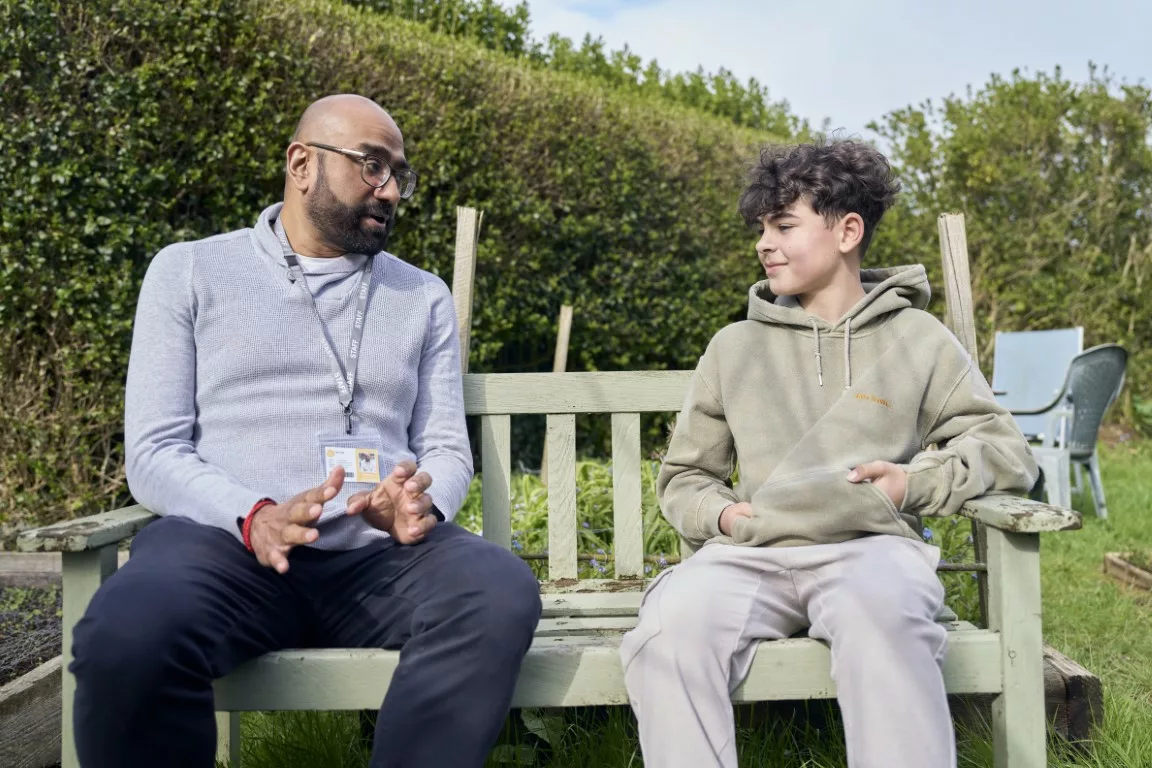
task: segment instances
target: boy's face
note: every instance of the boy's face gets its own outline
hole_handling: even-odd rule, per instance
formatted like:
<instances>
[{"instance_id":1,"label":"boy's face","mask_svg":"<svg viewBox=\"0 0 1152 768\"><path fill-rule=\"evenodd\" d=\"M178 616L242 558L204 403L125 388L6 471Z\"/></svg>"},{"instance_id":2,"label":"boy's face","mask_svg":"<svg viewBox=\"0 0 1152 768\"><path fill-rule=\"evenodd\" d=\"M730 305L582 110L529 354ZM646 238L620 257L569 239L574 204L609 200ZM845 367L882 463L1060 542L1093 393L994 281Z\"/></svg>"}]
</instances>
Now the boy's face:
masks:
<instances>
[{"instance_id":1,"label":"boy's face","mask_svg":"<svg viewBox=\"0 0 1152 768\"><path fill-rule=\"evenodd\" d=\"M771 291L778 296L805 296L828 287L844 269L844 256L849 253L859 241L849 230L854 229L854 222L845 225L853 219L859 220L858 214L849 214L830 227L822 216L816 213L805 199L801 199L775 216L766 215L761 219L762 233L756 247L759 260L765 271Z\"/></svg>"}]
</instances>

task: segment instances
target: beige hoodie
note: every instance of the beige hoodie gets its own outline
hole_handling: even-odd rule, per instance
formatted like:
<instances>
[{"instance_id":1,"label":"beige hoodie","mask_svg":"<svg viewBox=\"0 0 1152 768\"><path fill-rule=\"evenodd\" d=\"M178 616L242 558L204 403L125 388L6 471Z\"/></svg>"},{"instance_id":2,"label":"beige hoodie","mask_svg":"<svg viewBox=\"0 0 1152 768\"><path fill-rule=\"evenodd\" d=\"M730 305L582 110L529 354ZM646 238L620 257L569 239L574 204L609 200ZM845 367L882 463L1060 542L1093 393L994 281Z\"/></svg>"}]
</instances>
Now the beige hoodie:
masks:
<instances>
[{"instance_id":1,"label":"beige hoodie","mask_svg":"<svg viewBox=\"0 0 1152 768\"><path fill-rule=\"evenodd\" d=\"M995 403L990 388L957 339L925 309L931 291L922 265L861 271L866 296L833 325L802 310L794 297L773 297L765 280L751 287L748 319L717 332L698 364L659 476L657 490L665 516L692 547L718 542L748 546L791 546L841 542L874 533L917 537L914 515L941 516L955 513L965 500L989 492L1027 492L1039 474L1028 447L1010 415ZM907 494L899 510L878 487L845 479L852 468L874 459L896 462L908 472ZM735 519L731 538L719 532L719 516L726 505L750 500L754 516ZM730 485L738 464L738 483Z\"/></svg>"}]
</instances>

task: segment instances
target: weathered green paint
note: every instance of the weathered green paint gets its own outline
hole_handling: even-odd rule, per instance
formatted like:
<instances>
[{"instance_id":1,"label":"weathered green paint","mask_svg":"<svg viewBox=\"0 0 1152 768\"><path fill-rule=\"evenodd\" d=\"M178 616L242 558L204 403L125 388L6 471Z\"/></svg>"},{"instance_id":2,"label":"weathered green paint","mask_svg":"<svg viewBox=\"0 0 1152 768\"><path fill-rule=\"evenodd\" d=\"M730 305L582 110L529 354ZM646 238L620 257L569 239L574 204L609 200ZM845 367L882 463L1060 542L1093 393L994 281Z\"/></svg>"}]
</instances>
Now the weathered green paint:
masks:
<instances>
[{"instance_id":1,"label":"weathered green paint","mask_svg":"<svg viewBox=\"0 0 1152 768\"><path fill-rule=\"evenodd\" d=\"M66 551L62 556L63 598L62 637L62 768L78 768L79 762L75 751L73 721L73 702L75 691L75 679L68 669L72 660L73 632L75 626L83 616L92 598L104 581L114 573L118 565L116 547L110 544L101 548L77 552Z\"/></svg>"},{"instance_id":2,"label":"weathered green paint","mask_svg":"<svg viewBox=\"0 0 1152 768\"><path fill-rule=\"evenodd\" d=\"M970 500L963 505L959 514L1001 531L1020 533L1038 533L1080 529L1081 517L1078 512L1023 498L1007 495L991 495Z\"/></svg>"},{"instance_id":3,"label":"weathered green paint","mask_svg":"<svg viewBox=\"0 0 1152 768\"><path fill-rule=\"evenodd\" d=\"M989 569L989 628L999 633L998 651L1003 672L1003 692L993 702L992 709L995 768L1043 768L1046 763L1046 720L1044 695L1039 538L1037 534L1012 533L989 527L987 534Z\"/></svg>"},{"instance_id":4,"label":"weathered green paint","mask_svg":"<svg viewBox=\"0 0 1152 768\"><path fill-rule=\"evenodd\" d=\"M17 538L17 549L27 552L81 552L116 543L132 536L157 517L139 504L129 507L74 520L65 521L48 526L23 532Z\"/></svg>"}]
</instances>

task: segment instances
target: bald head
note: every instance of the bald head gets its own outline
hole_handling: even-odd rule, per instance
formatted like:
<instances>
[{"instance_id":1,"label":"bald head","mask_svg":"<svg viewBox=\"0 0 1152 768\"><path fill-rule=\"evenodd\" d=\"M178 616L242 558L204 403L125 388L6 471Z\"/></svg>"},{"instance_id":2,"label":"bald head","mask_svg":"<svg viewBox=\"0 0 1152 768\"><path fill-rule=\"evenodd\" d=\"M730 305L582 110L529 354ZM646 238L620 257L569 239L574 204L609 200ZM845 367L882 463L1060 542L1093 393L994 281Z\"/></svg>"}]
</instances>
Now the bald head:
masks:
<instances>
[{"instance_id":1,"label":"bald head","mask_svg":"<svg viewBox=\"0 0 1152 768\"><path fill-rule=\"evenodd\" d=\"M355 94L339 94L321 98L308 107L299 120L286 153L286 171L283 221L293 247L307 247L307 255L338 255L342 253L376 253L384 249L401 199L399 185L390 181L378 187L366 181L367 168L390 168L392 173L409 172L402 135L392 117L374 101Z\"/></svg>"},{"instance_id":2,"label":"bald head","mask_svg":"<svg viewBox=\"0 0 1152 768\"><path fill-rule=\"evenodd\" d=\"M321 141L330 143L336 134L344 135L358 127L362 130L376 128L394 134L401 140L399 128L389 114L373 100L354 94L337 94L324 97L314 102L305 110L297 124L291 140L295 142Z\"/></svg>"}]
</instances>

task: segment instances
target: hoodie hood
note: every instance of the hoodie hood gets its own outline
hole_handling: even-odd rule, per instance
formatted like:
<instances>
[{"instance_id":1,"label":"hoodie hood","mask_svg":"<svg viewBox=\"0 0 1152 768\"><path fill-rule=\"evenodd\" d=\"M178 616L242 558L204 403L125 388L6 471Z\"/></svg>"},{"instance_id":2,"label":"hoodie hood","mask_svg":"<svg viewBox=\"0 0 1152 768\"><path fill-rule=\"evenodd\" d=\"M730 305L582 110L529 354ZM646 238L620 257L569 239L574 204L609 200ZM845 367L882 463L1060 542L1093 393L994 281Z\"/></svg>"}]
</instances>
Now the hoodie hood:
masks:
<instances>
[{"instance_id":1,"label":"hoodie hood","mask_svg":"<svg viewBox=\"0 0 1152 768\"><path fill-rule=\"evenodd\" d=\"M815 374L820 387L824 387L822 343L821 335L842 329L844 344L844 389L851 388L851 341L853 330L862 330L887 315L907 308L926 309L931 295L930 287L924 267L919 265L861 270L860 277L866 295L834 324L806 312L794 296L776 296L770 291L768 279L757 282L749 290L748 320L812 330L814 337Z\"/></svg>"},{"instance_id":2,"label":"hoodie hood","mask_svg":"<svg viewBox=\"0 0 1152 768\"><path fill-rule=\"evenodd\" d=\"M906 308L925 309L928 305L931 293L925 269L921 264L862 270L860 276L866 295L833 325L804 311L794 296L775 296L770 289L768 280L759 281L752 286L749 292L748 320L801 327L807 329L813 327L813 321L824 332L836 330L849 321L859 331L872 321L890 313Z\"/></svg>"}]
</instances>

